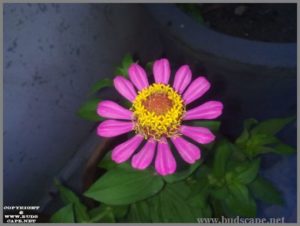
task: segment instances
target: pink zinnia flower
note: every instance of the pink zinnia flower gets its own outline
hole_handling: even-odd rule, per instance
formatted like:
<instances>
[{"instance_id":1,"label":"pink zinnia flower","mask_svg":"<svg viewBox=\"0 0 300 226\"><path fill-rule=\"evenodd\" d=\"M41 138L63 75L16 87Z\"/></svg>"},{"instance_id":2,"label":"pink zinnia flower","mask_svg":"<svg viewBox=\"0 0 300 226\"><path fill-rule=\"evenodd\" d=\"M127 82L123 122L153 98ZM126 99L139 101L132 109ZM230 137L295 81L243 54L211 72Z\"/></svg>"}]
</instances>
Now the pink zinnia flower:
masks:
<instances>
[{"instance_id":1,"label":"pink zinnia flower","mask_svg":"<svg viewBox=\"0 0 300 226\"><path fill-rule=\"evenodd\" d=\"M132 103L132 107L127 109L112 101L107 100L100 102L97 109L97 113L101 116L109 119L102 122L98 127L97 132L99 136L106 137L112 137L133 131L136 133L132 138L116 146L112 152L112 159L118 163L122 163L128 160L132 155L131 162L132 167L138 169L144 169L148 167L155 157L155 169L161 175L173 174L176 170L176 162L169 145L169 141L173 143L183 160L191 165L201 158L201 150L194 144L186 140L185 136L190 138L196 142L202 144L208 144L216 138L208 128L192 126L181 124L185 121L204 119L212 119L216 118L222 114L223 104L218 101L208 101L201 105L190 110L186 111L186 106L200 97L209 90L210 84L205 77L199 77L191 82L192 74L188 65L183 65L177 70L172 88L169 84L170 75L171 73L169 61L166 59L161 59L154 62L153 67L153 71L155 83L149 85L146 73L144 69L135 62L129 67L128 72L130 80L128 80L122 76L116 76L114 80L114 85L117 91L124 97ZM135 153L139 146L142 146L139 151ZM145 139L145 144L142 144Z\"/></svg>"}]
</instances>

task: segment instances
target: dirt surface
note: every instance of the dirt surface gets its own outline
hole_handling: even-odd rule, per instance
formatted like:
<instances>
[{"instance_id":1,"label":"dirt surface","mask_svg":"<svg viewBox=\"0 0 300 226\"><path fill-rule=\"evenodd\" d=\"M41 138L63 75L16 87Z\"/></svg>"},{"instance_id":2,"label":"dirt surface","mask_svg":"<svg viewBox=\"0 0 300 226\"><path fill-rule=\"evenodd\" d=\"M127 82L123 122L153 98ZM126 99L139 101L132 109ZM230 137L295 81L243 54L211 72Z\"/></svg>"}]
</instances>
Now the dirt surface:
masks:
<instances>
[{"instance_id":1,"label":"dirt surface","mask_svg":"<svg viewBox=\"0 0 300 226\"><path fill-rule=\"evenodd\" d=\"M261 4L240 4L225 3L221 4L193 4L194 6L199 12L203 19L205 25L215 30L231 35L241 37L252 40L257 40L267 42L296 42L297 38L297 8L296 4L267 4L269 3Z\"/></svg>"}]
</instances>

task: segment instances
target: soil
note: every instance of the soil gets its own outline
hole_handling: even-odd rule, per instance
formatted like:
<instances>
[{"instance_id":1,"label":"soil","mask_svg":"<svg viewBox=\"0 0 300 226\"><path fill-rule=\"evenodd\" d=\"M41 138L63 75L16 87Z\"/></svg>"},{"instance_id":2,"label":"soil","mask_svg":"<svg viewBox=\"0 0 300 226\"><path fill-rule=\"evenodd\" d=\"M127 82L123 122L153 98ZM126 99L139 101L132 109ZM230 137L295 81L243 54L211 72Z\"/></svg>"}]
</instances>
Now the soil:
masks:
<instances>
[{"instance_id":1,"label":"soil","mask_svg":"<svg viewBox=\"0 0 300 226\"><path fill-rule=\"evenodd\" d=\"M217 31L231 35L252 40L257 40L267 42L296 42L297 38L297 7L296 3L285 4L281 3L274 4L268 3L252 4L254 3L242 4L224 3L222 4L193 4L194 9L197 9L202 17L205 25Z\"/></svg>"}]
</instances>

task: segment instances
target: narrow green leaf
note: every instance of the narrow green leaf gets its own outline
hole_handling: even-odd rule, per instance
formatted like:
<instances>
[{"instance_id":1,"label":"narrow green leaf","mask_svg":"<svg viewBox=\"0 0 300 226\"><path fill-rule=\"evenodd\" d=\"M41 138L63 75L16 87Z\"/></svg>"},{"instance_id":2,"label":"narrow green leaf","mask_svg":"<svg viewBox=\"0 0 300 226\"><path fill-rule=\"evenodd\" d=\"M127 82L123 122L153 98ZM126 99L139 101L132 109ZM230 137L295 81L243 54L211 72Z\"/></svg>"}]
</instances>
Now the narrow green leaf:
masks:
<instances>
[{"instance_id":1,"label":"narrow green leaf","mask_svg":"<svg viewBox=\"0 0 300 226\"><path fill-rule=\"evenodd\" d=\"M286 144L285 144L275 137L273 137L273 140L269 139L265 139L267 140L261 142L262 144L257 145L259 144L249 146L247 152L253 157L260 154L268 153L272 152L273 153L281 154L285 155L292 154L296 152L296 149ZM264 145L269 145L267 146L262 146Z\"/></svg>"},{"instance_id":2,"label":"narrow green leaf","mask_svg":"<svg viewBox=\"0 0 300 226\"><path fill-rule=\"evenodd\" d=\"M96 84L95 82L91 88L90 94L94 94L102 89L107 87L111 87L113 84L112 80L108 78L104 78L106 79L103 79L99 81L96 82Z\"/></svg>"},{"instance_id":3,"label":"narrow green leaf","mask_svg":"<svg viewBox=\"0 0 300 226\"><path fill-rule=\"evenodd\" d=\"M279 142L281 143L279 143L272 148L273 150L273 152L280 154L286 154L286 155L295 153L296 151L296 149L286 144Z\"/></svg>"},{"instance_id":4,"label":"narrow green leaf","mask_svg":"<svg viewBox=\"0 0 300 226\"><path fill-rule=\"evenodd\" d=\"M84 119L92 121L99 121L103 120L97 113L97 107L100 101L100 99L99 98L96 98L89 100L81 106L77 113L78 116Z\"/></svg>"},{"instance_id":5,"label":"narrow green leaf","mask_svg":"<svg viewBox=\"0 0 300 226\"><path fill-rule=\"evenodd\" d=\"M163 178L164 180L169 183L173 183L178 181L186 179L189 176L199 167L202 162L201 161L197 161L196 163L192 165L186 170L172 174L173 175L165 176Z\"/></svg>"},{"instance_id":6,"label":"narrow green leaf","mask_svg":"<svg viewBox=\"0 0 300 226\"><path fill-rule=\"evenodd\" d=\"M250 132L253 134L267 134L274 135L278 133L281 130L288 124L292 122L295 118L294 115L293 117L281 118L276 118L267 120L260 123Z\"/></svg>"},{"instance_id":7,"label":"narrow green leaf","mask_svg":"<svg viewBox=\"0 0 300 226\"><path fill-rule=\"evenodd\" d=\"M124 57L122 61L122 64L123 68L127 68L134 62L131 54L127 53Z\"/></svg>"},{"instance_id":8,"label":"narrow green leaf","mask_svg":"<svg viewBox=\"0 0 300 226\"><path fill-rule=\"evenodd\" d=\"M244 129L241 135L236 139L235 143L239 145L245 145L247 141L250 137L250 130L253 126L257 124L259 122L255 119L251 118L250 119L246 119L244 122Z\"/></svg>"},{"instance_id":9,"label":"narrow green leaf","mask_svg":"<svg viewBox=\"0 0 300 226\"><path fill-rule=\"evenodd\" d=\"M248 141L248 148L250 148L260 146L273 144L278 142L278 140L275 136L267 134L253 134L251 137L250 141Z\"/></svg>"},{"instance_id":10,"label":"narrow green leaf","mask_svg":"<svg viewBox=\"0 0 300 226\"><path fill-rule=\"evenodd\" d=\"M60 209L51 216L50 221L52 223L75 223L75 218L73 209L73 205L71 204L69 204Z\"/></svg>"},{"instance_id":11,"label":"narrow green leaf","mask_svg":"<svg viewBox=\"0 0 300 226\"><path fill-rule=\"evenodd\" d=\"M220 121L194 121L192 122L191 122L193 126L205 127L211 130L211 131L215 132L219 131L219 130L221 123Z\"/></svg>"},{"instance_id":12,"label":"narrow green leaf","mask_svg":"<svg viewBox=\"0 0 300 226\"><path fill-rule=\"evenodd\" d=\"M247 186L243 184L239 183L231 183L233 184L228 184L227 186L229 191L233 196L239 200L243 201L247 199L248 199L249 194Z\"/></svg>"},{"instance_id":13,"label":"narrow green leaf","mask_svg":"<svg viewBox=\"0 0 300 226\"><path fill-rule=\"evenodd\" d=\"M253 181L256 177L259 171L260 159L256 159L251 161L241 163L241 165L237 167L233 170L233 180L243 184L247 184Z\"/></svg>"},{"instance_id":14,"label":"narrow green leaf","mask_svg":"<svg viewBox=\"0 0 300 226\"><path fill-rule=\"evenodd\" d=\"M106 204L117 205L123 205L130 204L148 197L155 194L162 189L164 183L161 177L153 174L153 172L146 170L141 171L132 169L126 169L117 167L112 169L107 172L101 177L86 191L84 195Z\"/></svg>"},{"instance_id":15,"label":"narrow green leaf","mask_svg":"<svg viewBox=\"0 0 300 226\"><path fill-rule=\"evenodd\" d=\"M282 194L278 189L274 187L272 183L266 179L262 177L258 176L254 181L249 184L249 188L251 192L256 198L270 204L284 205L284 201L282 195Z\"/></svg>"},{"instance_id":16,"label":"narrow green leaf","mask_svg":"<svg viewBox=\"0 0 300 226\"><path fill-rule=\"evenodd\" d=\"M232 151L231 144L227 141L224 139L217 144L216 151L214 158L213 167L213 172L214 176L218 178L222 178L224 176L226 169L226 165L232 153Z\"/></svg>"},{"instance_id":17,"label":"narrow green leaf","mask_svg":"<svg viewBox=\"0 0 300 226\"><path fill-rule=\"evenodd\" d=\"M155 62L151 61L147 63L146 66L146 70L152 72L153 64Z\"/></svg>"},{"instance_id":18,"label":"narrow green leaf","mask_svg":"<svg viewBox=\"0 0 300 226\"><path fill-rule=\"evenodd\" d=\"M73 204L75 212L76 221L79 222L88 222L89 220L89 218L86 207L82 204L80 200L74 192L67 188L62 185L61 184L58 180L55 180L55 184L56 186L59 190L60 196L62 200L65 204Z\"/></svg>"},{"instance_id":19,"label":"narrow green leaf","mask_svg":"<svg viewBox=\"0 0 300 226\"><path fill-rule=\"evenodd\" d=\"M128 77L128 69L131 64L134 63L132 56L130 54L126 54L123 58L120 66L118 67L117 68L115 72L116 75L123 75L124 77Z\"/></svg>"}]
</instances>

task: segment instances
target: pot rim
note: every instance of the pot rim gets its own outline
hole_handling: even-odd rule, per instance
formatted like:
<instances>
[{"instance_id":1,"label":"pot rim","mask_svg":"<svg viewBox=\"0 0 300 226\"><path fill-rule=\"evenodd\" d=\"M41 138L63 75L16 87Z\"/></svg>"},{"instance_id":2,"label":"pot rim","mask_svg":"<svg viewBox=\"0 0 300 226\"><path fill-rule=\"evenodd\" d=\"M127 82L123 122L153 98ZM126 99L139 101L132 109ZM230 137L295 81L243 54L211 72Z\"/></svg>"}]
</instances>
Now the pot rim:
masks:
<instances>
[{"instance_id":1,"label":"pot rim","mask_svg":"<svg viewBox=\"0 0 300 226\"><path fill-rule=\"evenodd\" d=\"M211 29L198 23L191 17L184 13L173 4L147 4L146 7L155 20L165 29L169 31L174 36L176 36L186 44L196 51L209 53L219 57L225 58L242 63L275 67L283 67L294 68L297 64L297 42L289 43L278 43L274 42L270 43L261 41L249 40L225 34ZM167 25L171 22L171 26Z\"/></svg>"}]
</instances>

